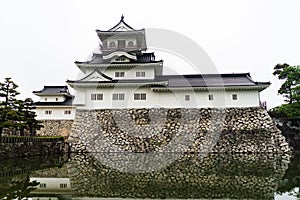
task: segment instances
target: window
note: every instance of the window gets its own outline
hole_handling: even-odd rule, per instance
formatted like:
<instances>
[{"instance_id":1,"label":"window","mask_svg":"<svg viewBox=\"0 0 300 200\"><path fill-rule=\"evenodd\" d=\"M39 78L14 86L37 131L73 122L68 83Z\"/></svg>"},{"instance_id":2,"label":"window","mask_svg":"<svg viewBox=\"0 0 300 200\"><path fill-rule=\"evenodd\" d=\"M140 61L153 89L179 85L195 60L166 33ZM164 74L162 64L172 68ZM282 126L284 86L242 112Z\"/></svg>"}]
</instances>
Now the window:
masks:
<instances>
[{"instance_id":1,"label":"window","mask_svg":"<svg viewBox=\"0 0 300 200\"><path fill-rule=\"evenodd\" d=\"M133 41L129 41L128 43L128 47L133 47L134 45Z\"/></svg>"},{"instance_id":2,"label":"window","mask_svg":"<svg viewBox=\"0 0 300 200\"><path fill-rule=\"evenodd\" d=\"M45 101L47 101L47 98L44 98Z\"/></svg>"},{"instance_id":3,"label":"window","mask_svg":"<svg viewBox=\"0 0 300 200\"><path fill-rule=\"evenodd\" d=\"M117 57L115 61L119 61L120 62L121 61L122 62L126 61L126 58L124 57L118 57L118 59Z\"/></svg>"},{"instance_id":4,"label":"window","mask_svg":"<svg viewBox=\"0 0 300 200\"><path fill-rule=\"evenodd\" d=\"M232 94L232 100L237 100L237 94Z\"/></svg>"},{"instance_id":5,"label":"window","mask_svg":"<svg viewBox=\"0 0 300 200\"><path fill-rule=\"evenodd\" d=\"M66 115L70 115L71 114L71 110L65 110L64 113Z\"/></svg>"},{"instance_id":6,"label":"window","mask_svg":"<svg viewBox=\"0 0 300 200\"><path fill-rule=\"evenodd\" d=\"M136 77L145 77L145 72L136 72Z\"/></svg>"},{"instance_id":7,"label":"window","mask_svg":"<svg viewBox=\"0 0 300 200\"><path fill-rule=\"evenodd\" d=\"M190 95L185 95L185 101L190 101Z\"/></svg>"},{"instance_id":8,"label":"window","mask_svg":"<svg viewBox=\"0 0 300 200\"><path fill-rule=\"evenodd\" d=\"M56 101L58 101L58 98L56 98Z\"/></svg>"},{"instance_id":9,"label":"window","mask_svg":"<svg viewBox=\"0 0 300 200\"><path fill-rule=\"evenodd\" d=\"M110 42L109 45L110 48L115 48L116 45L115 42Z\"/></svg>"},{"instance_id":10,"label":"window","mask_svg":"<svg viewBox=\"0 0 300 200\"><path fill-rule=\"evenodd\" d=\"M213 101L214 100L214 96L211 94L209 94L208 97L209 101Z\"/></svg>"},{"instance_id":11,"label":"window","mask_svg":"<svg viewBox=\"0 0 300 200\"><path fill-rule=\"evenodd\" d=\"M46 110L45 113L47 115L51 115L52 113L52 111L50 110Z\"/></svg>"},{"instance_id":12,"label":"window","mask_svg":"<svg viewBox=\"0 0 300 200\"><path fill-rule=\"evenodd\" d=\"M103 100L103 94L101 93L94 93L96 94L91 94L91 100L95 101L98 100Z\"/></svg>"},{"instance_id":13,"label":"window","mask_svg":"<svg viewBox=\"0 0 300 200\"><path fill-rule=\"evenodd\" d=\"M60 186L60 188L67 188L67 184L65 183L61 183Z\"/></svg>"},{"instance_id":14,"label":"window","mask_svg":"<svg viewBox=\"0 0 300 200\"><path fill-rule=\"evenodd\" d=\"M112 94L112 100L124 100L125 95L122 93L116 93Z\"/></svg>"},{"instance_id":15,"label":"window","mask_svg":"<svg viewBox=\"0 0 300 200\"><path fill-rule=\"evenodd\" d=\"M124 77L125 76L125 72L115 72L115 77Z\"/></svg>"},{"instance_id":16,"label":"window","mask_svg":"<svg viewBox=\"0 0 300 200\"><path fill-rule=\"evenodd\" d=\"M125 42L126 44L125 40L118 40L118 48L125 48Z\"/></svg>"},{"instance_id":17,"label":"window","mask_svg":"<svg viewBox=\"0 0 300 200\"><path fill-rule=\"evenodd\" d=\"M46 183L40 183L39 187L42 188L46 188Z\"/></svg>"},{"instance_id":18,"label":"window","mask_svg":"<svg viewBox=\"0 0 300 200\"><path fill-rule=\"evenodd\" d=\"M135 93L134 96L134 100L146 100L146 93Z\"/></svg>"}]
</instances>

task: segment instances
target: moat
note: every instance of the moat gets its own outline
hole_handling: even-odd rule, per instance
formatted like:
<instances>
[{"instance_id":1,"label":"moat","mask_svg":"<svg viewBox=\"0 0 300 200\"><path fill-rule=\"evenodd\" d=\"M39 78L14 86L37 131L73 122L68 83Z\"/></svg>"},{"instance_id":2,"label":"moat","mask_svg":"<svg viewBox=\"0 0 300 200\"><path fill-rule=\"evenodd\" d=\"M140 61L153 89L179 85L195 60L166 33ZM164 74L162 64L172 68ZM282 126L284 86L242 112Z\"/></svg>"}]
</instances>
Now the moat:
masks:
<instances>
[{"instance_id":1,"label":"moat","mask_svg":"<svg viewBox=\"0 0 300 200\"><path fill-rule=\"evenodd\" d=\"M157 154L151 157L140 154L102 153L93 154L67 154L49 157L41 156L3 160L0 165L0 199L30 198L35 199L80 199L95 198L162 199L268 199L285 200L300 199L300 155L270 154L210 154L206 155L200 154L187 154L177 155L170 153ZM122 161L127 165L116 165ZM175 161L167 158L177 157ZM130 164L128 160L136 162Z\"/></svg>"}]
</instances>

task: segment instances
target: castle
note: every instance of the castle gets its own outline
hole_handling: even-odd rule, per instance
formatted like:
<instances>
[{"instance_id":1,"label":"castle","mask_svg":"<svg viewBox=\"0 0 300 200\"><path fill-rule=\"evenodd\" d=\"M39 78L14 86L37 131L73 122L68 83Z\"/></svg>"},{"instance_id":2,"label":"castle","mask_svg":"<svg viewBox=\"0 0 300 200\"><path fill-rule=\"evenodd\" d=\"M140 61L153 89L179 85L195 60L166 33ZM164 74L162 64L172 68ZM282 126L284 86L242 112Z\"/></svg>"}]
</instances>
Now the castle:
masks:
<instances>
[{"instance_id":1,"label":"castle","mask_svg":"<svg viewBox=\"0 0 300 200\"><path fill-rule=\"evenodd\" d=\"M125 22L123 15L120 21L113 27L107 31L95 30L101 42L98 47L98 51L94 52L89 60L82 62L75 61L76 66L83 72L83 76L76 80L67 80L67 84L76 91L75 96L71 95L67 86L45 86L43 90L32 92L36 95L40 97L40 101L36 103L37 118L42 120L53 119L65 119L69 120L74 119L77 110L137 108L220 108L243 107L260 107L260 92L269 86L270 82L257 82L253 81L249 73L231 74L201 74L179 75L167 75L163 74L163 60L155 60L155 54L152 52L147 52L145 29L134 29Z\"/></svg>"}]
</instances>

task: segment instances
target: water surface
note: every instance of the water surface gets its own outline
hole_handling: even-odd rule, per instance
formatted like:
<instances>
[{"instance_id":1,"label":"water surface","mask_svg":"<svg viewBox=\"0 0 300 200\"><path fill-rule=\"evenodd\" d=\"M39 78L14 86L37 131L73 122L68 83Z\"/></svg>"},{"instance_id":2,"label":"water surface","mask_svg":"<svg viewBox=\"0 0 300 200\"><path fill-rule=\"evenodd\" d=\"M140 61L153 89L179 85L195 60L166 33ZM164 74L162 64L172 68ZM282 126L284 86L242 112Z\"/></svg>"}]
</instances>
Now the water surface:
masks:
<instances>
[{"instance_id":1,"label":"water surface","mask_svg":"<svg viewBox=\"0 0 300 200\"><path fill-rule=\"evenodd\" d=\"M164 163L159 159L140 156L133 160L131 154L74 154L49 157L38 157L13 159L2 161L0 165L0 199L28 198L37 199L81 199L96 198L165 199L260 199L269 200L273 199L300 199L300 155L295 155L291 158L283 155L261 154L212 154L203 156L198 154L185 154L172 163ZM159 167L146 170L145 165L139 163L153 163L153 159ZM170 154L164 157L178 156Z\"/></svg>"}]
</instances>

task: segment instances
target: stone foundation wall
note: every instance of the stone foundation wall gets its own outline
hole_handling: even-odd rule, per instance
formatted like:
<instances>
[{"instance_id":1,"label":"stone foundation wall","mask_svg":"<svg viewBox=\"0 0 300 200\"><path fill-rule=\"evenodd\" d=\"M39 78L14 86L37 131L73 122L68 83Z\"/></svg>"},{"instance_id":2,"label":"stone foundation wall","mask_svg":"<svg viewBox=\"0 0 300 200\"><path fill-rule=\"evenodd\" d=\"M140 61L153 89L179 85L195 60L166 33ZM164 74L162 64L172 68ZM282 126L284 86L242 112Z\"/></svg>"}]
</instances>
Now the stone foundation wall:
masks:
<instances>
[{"instance_id":1,"label":"stone foundation wall","mask_svg":"<svg viewBox=\"0 0 300 200\"><path fill-rule=\"evenodd\" d=\"M73 125L73 120L40 120L42 123L44 127L37 131L37 135L44 136L63 136L66 138L68 138L71 131L72 123Z\"/></svg>"},{"instance_id":2,"label":"stone foundation wall","mask_svg":"<svg viewBox=\"0 0 300 200\"><path fill-rule=\"evenodd\" d=\"M179 152L183 153L208 152L230 152L253 153L260 153L289 152L290 148L281 133L276 127L266 111L257 107L251 108L237 108L215 109L208 108L194 109L166 109L162 108L144 109L118 109L88 110L77 110L75 121L74 121L69 139L72 151L89 152L130 152L134 153L165 152Z\"/></svg>"},{"instance_id":3,"label":"stone foundation wall","mask_svg":"<svg viewBox=\"0 0 300 200\"><path fill-rule=\"evenodd\" d=\"M0 159L12 158L29 156L44 155L44 156L65 153L69 151L69 145L64 142L60 141L58 142L28 142L8 143L0 143Z\"/></svg>"}]
</instances>

